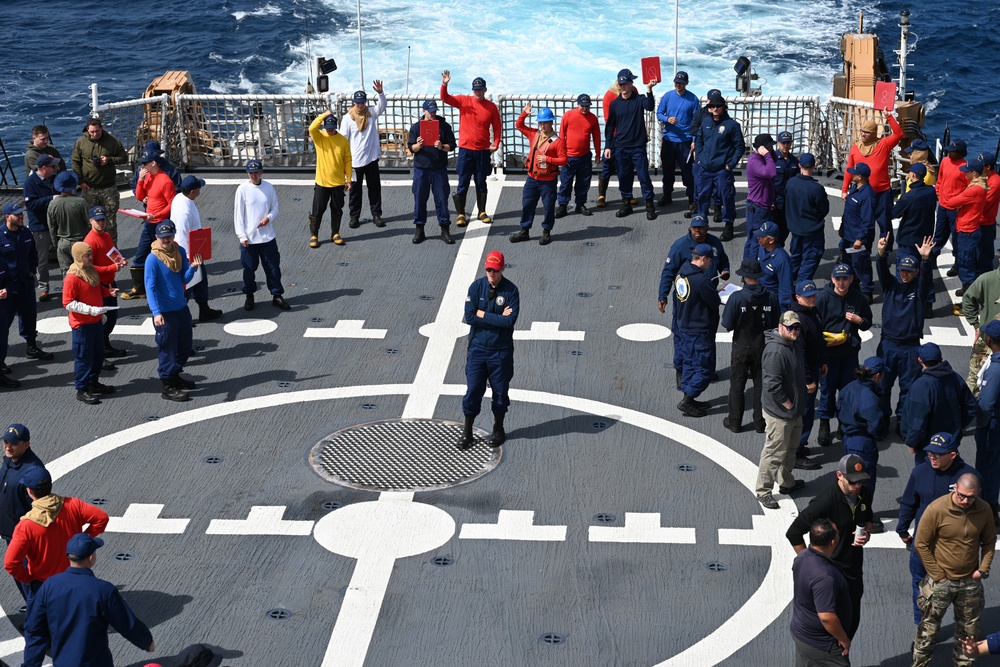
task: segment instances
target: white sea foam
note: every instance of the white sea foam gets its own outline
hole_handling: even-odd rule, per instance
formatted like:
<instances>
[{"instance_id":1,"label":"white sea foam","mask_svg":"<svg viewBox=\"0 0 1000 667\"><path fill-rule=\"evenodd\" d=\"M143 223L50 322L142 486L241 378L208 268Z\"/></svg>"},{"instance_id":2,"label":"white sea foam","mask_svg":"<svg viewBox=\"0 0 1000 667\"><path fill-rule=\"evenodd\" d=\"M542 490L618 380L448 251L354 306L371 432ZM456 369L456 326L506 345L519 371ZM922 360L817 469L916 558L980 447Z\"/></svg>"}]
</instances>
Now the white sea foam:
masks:
<instances>
[{"instance_id":1,"label":"white sea foam","mask_svg":"<svg viewBox=\"0 0 1000 667\"><path fill-rule=\"evenodd\" d=\"M279 15L282 13L281 7L269 3L250 11L235 11L230 13L237 22L241 22L248 16L256 16Z\"/></svg>"}]
</instances>

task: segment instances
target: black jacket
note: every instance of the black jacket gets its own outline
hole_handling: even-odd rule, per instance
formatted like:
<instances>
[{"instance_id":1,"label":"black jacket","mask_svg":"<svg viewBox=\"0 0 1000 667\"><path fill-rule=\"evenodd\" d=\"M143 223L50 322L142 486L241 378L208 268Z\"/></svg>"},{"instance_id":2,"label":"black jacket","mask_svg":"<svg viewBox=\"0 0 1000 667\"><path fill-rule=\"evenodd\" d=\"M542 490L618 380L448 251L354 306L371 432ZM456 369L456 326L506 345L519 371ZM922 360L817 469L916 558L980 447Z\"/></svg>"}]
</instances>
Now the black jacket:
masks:
<instances>
[{"instance_id":1,"label":"black jacket","mask_svg":"<svg viewBox=\"0 0 1000 667\"><path fill-rule=\"evenodd\" d=\"M839 485L839 481L835 480L826 490L820 491L809 504L794 520L785 534L792 546L805 545L804 535L808 533L811 525L814 521L824 518L831 520L837 528L839 537L836 547L831 557L848 579L860 579L862 576L864 548L852 546L856 526L862 526L874 519L870 501L864 488L859 492L857 506L852 509Z\"/></svg>"}]
</instances>

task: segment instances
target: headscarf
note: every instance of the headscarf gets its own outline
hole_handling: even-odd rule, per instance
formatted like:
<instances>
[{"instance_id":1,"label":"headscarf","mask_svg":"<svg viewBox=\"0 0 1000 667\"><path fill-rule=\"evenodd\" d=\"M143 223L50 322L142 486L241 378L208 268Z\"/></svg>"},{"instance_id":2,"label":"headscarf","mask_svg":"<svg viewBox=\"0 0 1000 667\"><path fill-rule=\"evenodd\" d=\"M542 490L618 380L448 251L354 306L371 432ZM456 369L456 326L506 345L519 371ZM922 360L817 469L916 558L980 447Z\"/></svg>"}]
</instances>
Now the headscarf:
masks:
<instances>
[{"instance_id":1,"label":"headscarf","mask_svg":"<svg viewBox=\"0 0 1000 667\"><path fill-rule=\"evenodd\" d=\"M371 115L369 108L366 106L363 110L359 110L356 105L350 108L349 113L352 119L356 122L359 132L364 132L366 128Z\"/></svg>"},{"instance_id":2,"label":"headscarf","mask_svg":"<svg viewBox=\"0 0 1000 667\"><path fill-rule=\"evenodd\" d=\"M930 160L930 154L928 150L912 150L909 157L910 164L921 163L925 164L926 167L929 174L935 175L937 172L937 167Z\"/></svg>"},{"instance_id":3,"label":"headscarf","mask_svg":"<svg viewBox=\"0 0 1000 667\"><path fill-rule=\"evenodd\" d=\"M151 246L152 253L164 263L170 271L177 273L181 270L182 264L182 259L177 244L172 244L172 250L168 252L163 247L160 239L157 239Z\"/></svg>"},{"instance_id":4,"label":"headscarf","mask_svg":"<svg viewBox=\"0 0 1000 667\"><path fill-rule=\"evenodd\" d=\"M878 125L876 121L872 120L867 120L861 125L861 130L872 134L867 135L867 140L862 134L859 138L856 144L862 156L867 157L871 155L875 148L879 140L877 133Z\"/></svg>"},{"instance_id":5,"label":"headscarf","mask_svg":"<svg viewBox=\"0 0 1000 667\"><path fill-rule=\"evenodd\" d=\"M67 273L77 276L92 286L98 286L100 281L98 274L92 263L84 261L84 256L92 250L91 246L83 242L75 242L71 248L71 253L74 260L73 264L67 269Z\"/></svg>"}]
</instances>

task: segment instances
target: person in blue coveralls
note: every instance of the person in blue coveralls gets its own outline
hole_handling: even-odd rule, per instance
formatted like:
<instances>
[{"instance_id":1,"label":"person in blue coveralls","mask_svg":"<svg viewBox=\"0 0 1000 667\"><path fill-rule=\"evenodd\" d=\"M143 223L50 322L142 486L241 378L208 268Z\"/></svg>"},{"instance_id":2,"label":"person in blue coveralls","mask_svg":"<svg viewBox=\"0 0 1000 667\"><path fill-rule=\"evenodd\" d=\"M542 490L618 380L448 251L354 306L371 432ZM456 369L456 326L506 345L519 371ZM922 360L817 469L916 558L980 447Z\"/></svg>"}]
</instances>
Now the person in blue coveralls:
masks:
<instances>
[{"instance_id":1,"label":"person in blue coveralls","mask_svg":"<svg viewBox=\"0 0 1000 667\"><path fill-rule=\"evenodd\" d=\"M918 350L923 332L928 289L933 289L933 282L923 280L923 273L930 270L929 261L934 246L933 235L927 235L916 249L920 260L904 251L903 238L899 237L899 249L897 253L898 278L891 273L888 262L888 240L882 236L878 241L876 265L883 296L881 336L877 351L885 366L881 386L881 400L886 429L892 414L891 403L892 387L898 377L899 383L899 394L896 404L896 434L901 435L901 406L910 387L919 375Z\"/></svg>"},{"instance_id":2,"label":"person in blue coveralls","mask_svg":"<svg viewBox=\"0 0 1000 667\"><path fill-rule=\"evenodd\" d=\"M678 71L674 77L674 91L667 92L661 99L657 109L656 115L662 126L662 140L660 153L663 176L663 192L657 203L661 207L671 204L675 178L675 170L679 168L689 207L694 203L694 186L692 170L692 164L690 160L692 139L691 126L695 112L699 110L700 103L697 97L687 90L690 76L684 71Z\"/></svg>"},{"instance_id":3,"label":"person in blue coveralls","mask_svg":"<svg viewBox=\"0 0 1000 667\"><path fill-rule=\"evenodd\" d=\"M155 227L156 240L151 247L151 253L146 260L144 279L150 309L156 331L155 338L158 348L158 373L162 383L161 397L166 400L181 402L188 400L187 389L195 389L195 382L179 377L192 351L192 318L184 295L185 285L192 281L198 267L202 265L202 257L198 253L189 264L186 250L174 243L176 230L172 221L164 220Z\"/></svg>"},{"instance_id":4,"label":"person in blue coveralls","mask_svg":"<svg viewBox=\"0 0 1000 667\"><path fill-rule=\"evenodd\" d=\"M16 202L10 202L3 207L5 224L0 225L0 260L6 263L8 271L5 323L8 329L16 317L19 324L19 333L26 341L26 358L38 360L52 360L54 355L37 347L37 304L35 294L35 285L38 261L37 250L32 233L24 227L24 207Z\"/></svg>"},{"instance_id":5,"label":"person in blue coveralls","mask_svg":"<svg viewBox=\"0 0 1000 667\"><path fill-rule=\"evenodd\" d=\"M908 255L915 258L919 257L917 249L927 236L933 237L935 226L935 213L937 206L937 194L934 187L926 184L927 167L922 163L916 162L911 165L907 178L908 188L894 205L891 212L891 218L900 220L896 233L898 245L897 257ZM934 255L933 253L925 269L921 271L921 280L928 283L924 289L925 298L924 315L926 319L932 317L934 296L933 284Z\"/></svg>"},{"instance_id":6,"label":"person in blue coveralls","mask_svg":"<svg viewBox=\"0 0 1000 667\"><path fill-rule=\"evenodd\" d=\"M622 208L616 213L616 217L624 217L631 214L633 175L638 178L645 203L646 217L650 221L656 218L654 191L649 174L646 148L648 137L645 122L645 113L655 109L655 100L652 89L658 82L654 79L647 84L647 94L640 95L632 82L637 78L629 69L621 69L616 80L622 92L611 102L605 128L605 142L604 159L609 160L613 155L617 161L619 187L623 202Z\"/></svg>"},{"instance_id":7,"label":"person in blue coveralls","mask_svg":"<svg viewBox=\"0 0 1000 667\"><path fill-rule=\"evenodd\" d=\"M25 646L23 667L41 667L46 657L46 647L51 645L52 663L57 667L92 667L113 665L113 657L108 644L108 626L112 628L133 645L150 653L155 650L155 643L148 627L136 617L113 584L96 577L92 571L97 559L96 550L104 545L104 540L79 532L68 540L66 551L71 565L67 570L46 580L35 595L24 625Z\"/></svg>"},{"instance_id":8,"label":"person in blue coveralls","mask_svg":"<svg viewBox=\"0 0 1000 667\"><path fill-rule=\"evenodd\" d=\"M696 213L691 219L689 233L675 241L670 249L661 274L658 295L658 310L663 314L677 274L683 264L690 260L696 246L703 243L710 245L713 249L712 260L707 273L727 281L730 276L730 261L719 238L708 232L708 224L704 217ZM684 358L675 340L673 358L676 380L676 387L680 389L684 363ZM675 307L672 311L671 330L677 330L677 311ZM710 361L712 375L716 372L716 357L714 349Z\"/></svg>"},{"instance_id":9,"label":"person in blue coveralls","mask_svg":"<svg viewBox=\"0 0 1000 667\"><path fill-rule=\"evenodd\" d=\"M980 329L983 339L990 351L989 363L982 372L982 377L978 402L977 428L975 433L976 451L975 468L982 473L984 482L981 495L991 506L996 516L1000 507L1000 454L1000 389L1000 321L992 320Z\"/></svg>"},{"instance_id":10,"label":"person in blue coveralls","mask_svg":"<svg viewBox=\"0 0 1000 667\"><path fill-rule=\"evenodd\" d=\"M903 494L899 502L899 515L896 528L897 534L910 551L909 562L912 584L914 623L919 625L922 615L917 603L920 582L927 574L919 555L912 547L911 522L914 535L921 516L931 502L949 493L960 477L967 473L979 474L973 467L964 461L958 452L958 443L950 433L942 432L932 436L926 448L927 460L915 465L911 472Z\"/></svg>"},{"instance_id":11,"label":"person in blue coveralls","mask_svg":"<svg viewBox=\"0 0 1000 667\"><path fill-rule=\"evenodd\" d=\"M800 173L800 160L791 151L794 135L789 131L781 131L777 137L777 150L775 154L775 164L774 191L775 195L774 208L772 212L772 219L778 226L780 231L779 240L779 245L785 245L789 232L785 211L785 197L787 185L791 179Z\"/></svg>"},{"instance_id":12,"label":"person in blue coveralls","mask_svg":"<svg viewBox=\"0 0 1000 667\"><path fill-rule=\"evenodd\" d=\"M682 265L674 282L673 304L676 320L676 328L674 332L675 346L680 348L680 353L684 361L681 383L683 398L677 407L685 416L696 417L706 416L709 403L695 400L709 386L714 371L715 341L719 320L719 308L721 302L713 276L710 272L715 252L712 246L706 243L699 243L694 249L691 260Z\"/></svg>"},{"instance_id":13,"label":"person in blue coveralls","mask_svg":"<svg viewBox=\"0 0 1000 667\"><path fill-rule=\"evenodd\" d=\"M756 257L763 271L761 282L763 286L777 296L782 312L789 309L794 296L794 284L792 278L791 260L787 252L778 245L779 228L775 222L767 221L758 229L754 232L758 245Z\"/></svg>"},{"instance_id":14,"label":"person in blue coveralls","mask_svg":"<svg viewBox=\"0 0 1000 667\"><path fill-rule=\"evenodd\" d=\"M855 455L861 458L870 477L862 483L866 490L868 497L873 499L875 493L879 452L877 446L877 440L884 435L885 428L879 393L884 367L882 359L874 355L866 359L859 367L854 370L855 380L847 384L837 398L837 411L839 424L843 431L843 439L845 455ZM872 532L879 533L884 530L882 522L876 518L872 518Z\"/></svg>"},{"instance_id":15,"label":"person in blue coveralls","mask_svg":"<svg viewBox=\"0 0 1000 667\"><path fill-rule=\"evenodd\" d=\"M713 192L717 192L722 200L722 221L724 225L723 239L732 238L733 223L735 219L735 190L733 170L737 168L746 151L745 139L740 124L728 116L726 100L719 93L708 100L707 108L709 112L703 119L696 135L696 160L701 173L700 187L697 195L700 215L707 216Z\"/></svg>"},{"instance_id":16,"label":"person in blue coveralls","mask_svg":"<svg viewBox=\"0 0 1000 667\"><path fill-rule=\"evenodd\" d=\"M829 214L830 204L824 188L812 175L816 164L815 157L809 153L804 153L799 159L797 167L798 173L787 182L784 191L784 204L783 217L787 226L787 231L791 234L790 253L792 264L793 279L797 282L805 280L812 280L823 256L825 248L825 218Z\"/></svg>"},{"instance_id":17,"label":"person in blue coveralls","mask_svg":"<svg viewBox=\"0 0 1000 667\"><path fill-rule=\"evenodd\" d=\"M3 431L3 457L0 472L0 536L8 546L13 536L14 528L22 516L30 510L32 501L20 479L30 467L44 467L44 463L30 448L30 431L24 424L12 423ZM20 582L14 579L22 598L26 600L30 590L30 584Z\"/></svg>"},{"instance_id":18,"label":"person in blue coveralls","mask_svg":"<svg viewBox=\"0 0 1000 667\"><path fill-rule=\"evenodd\" d=\"M425 145L420 133L420 120L413 124L409 131L408 144L413 155L413 172L414 218L415 232L412 242L416 244L422 243L425 238L425 226L427 215L427 201L429 194L433 193L436 214L442 241L448 244L455 244L450 234L450 220L448 206L448 198L450 191L447 171L448 153L456 146L456 139L450 124L442 117L437 115L438 107L434 100L426 100L422 105L424 120L429 121L437 120L439 124L439 138L433 145Z\"/></svg>"},{"instance_id":19,"label":"person in blue coveralls","mask_svg":"<svg viewBox=\"0 0 1000 667\"><path fill-rule=\"evenodd\" d=\"M689 218L699 210L697 198L702 186L701 185L704 175L700 169L695 151L698 143L698 135L704 118L709 114L706 108L700 106L693 116L691 126L692 140L690 149L692 154L692 172L694 185L695 203L689 206L689 210L684 213L684 217ZM717 192L713 191L711 203L714 208L714 222L722 222L722 215L721 198ZM712 88L708 90L705 96L705 100L711 100L714 96L722 94L720 90ZM725 232L720 238L725 242L732 240L732 233L727 236Z\"/></svg>"},{"instance_id":20,"label":"person in blue coveralls","mask_svg":"<svg viewBox=\"0 0 1000 667\"><path fill-rule=\"evenodd\" d=\"M873 301L874 288L872 271L871 250L875 235L874 193L869 184L871 172L868 165L862 162L846 170L852 175L852 184L845 200L841 227L839 231L840 237L841 261L850 265L859 282L861 291L870 305Z\"/></svg>"},{"instance_id":21,"label":"person in blue coveralls","mask_svg":"<svg viewBox=\"0 0 1000 667\"><path fill-rule=\"evenodd\" d=\"M503 276L505 257L498 249L489 252L484 263L486 275L471 283L465 302L464 322L470 326L466 367L467 389L462 401L464 420L463 438L457 446L465 451L474 445L473 427L475 418L479 415L488 380L492 391L492 410L494 417L494 428L486 444L491 447L498 447L506 441L504 422L510 403L508 391L513 374L513 331L519 314L520 304L518 287Z\"/></svg>"}]
</instances>

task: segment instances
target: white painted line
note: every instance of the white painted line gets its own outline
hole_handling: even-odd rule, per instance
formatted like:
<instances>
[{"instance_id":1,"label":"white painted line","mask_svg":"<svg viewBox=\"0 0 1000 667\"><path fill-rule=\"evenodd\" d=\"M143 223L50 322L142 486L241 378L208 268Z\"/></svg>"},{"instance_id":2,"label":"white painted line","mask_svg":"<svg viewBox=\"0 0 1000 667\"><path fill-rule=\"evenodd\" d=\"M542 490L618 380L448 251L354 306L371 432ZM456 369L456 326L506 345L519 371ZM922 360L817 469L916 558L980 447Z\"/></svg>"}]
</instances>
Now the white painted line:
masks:
<instances>
[{"instance_id":1,"label":"white painted line","mask_svg":"<svg viewBox=\"0 0 1000 667\"><path fill-rule=\"evenodd\" d=\"M295 521L282 519L287 506L253 506L246 520L228 520L216 519L211 521L205 534L214 535L268 535L291 536L307 536L311 534L313 529L313 521Z\"/></svg>"},{"instance_id":2,"label":"white painted line","mask_svg":"<svg viewBox=\"0 0 1000 667\"><path fill-rule=\"evenodd\" d=\"M625 512L625 527L593 526L589 527L589 538L591 542L683 544L696 544L696 528L686 528L660 527L661 513L647 513Z\"/></svg>"},{"instance_id":3,"label":"white painted line","mask_svg":"<svg viewBox=\"0 0 1000 667\"><path fill-rule=\"evenodd\" d=\"M463 524L459 539L481 539L527 541L564 541L566 534L566 526L534 526L534 511L524 511L500 510L496 524Z\"/></svg>"},{"instance_id":4,"label":"white painted line","mask_svg":"<svg viewBox=\"0 0 1000 667\"><path fill-rule=\"evenodd\" d=\"M671 330L667 327L662 325L650 323L633 323L635 324L623 325L616 330L616 334L623 339L635 342L654 342L668 338L671 334Z\"/></svg>"},{"instance_id":5,"label":"white painted line","mask_svg":"<svg viewBox=\"0 0 1000 667\"><path fill-rule=\"evenodd\" d=\"M334 327L309 327L304 334L303 338L339 338L362 339L384 339L388 333L386 329L364 329L365 320L339 320Z\"/></svg>"},{"instance_id":6,"label":"white painted line","mask_svg":"<svg viewBox=\"0 0 1000 667\"><path fill-rule=\"evenodd\" d=\"M269 334L275 331L279 327L276 321L264 319L242 319L226 323L223 327L223 331L231 335L242 337L256 337Z\"/></svg>"},{"instance_id":7,"label":"white painted line","mask_svg":"<svg viewBox=\"0 0 1000 667\"><path fill-rule=\"evenodd\" d=\"M120 319L116 325L112 335L119 336L155 336L155 328L153 324L153 319L151 316L144 319L140 325L134 325L126 324L127 320Z\"/></svg>"},{"instance_id":8,"label":"white painted line","mask_svg":"<svg viewBox=\"0 0 1000 667\"><path fill-rule=\"evenodd\" d=\"M585 331L559 331L560 322L532 322L529 330L515 330L513 336L515 340L565 341L583 341L585 337Z\"/></svg>"},{"instance_id":9,"label":"white painted line","mask_svg":"<svg viewBox=\"0 0 1000 667\"><path fill-rule=\"evenodd\" d=\"M974 330L964 317L960 316L956 318L958 328L952 326L938 327L940 326L929 325L930 335L922 337L922 342L933 342L940 346L950 346L972 348L974 341ZM948 292L953 295L954 291Z\"/></svg>"},{"instance_id":10,"label":"white painted line","mask_svg":"<svg viewBox=\"0 0 1000 667\"><path fill-rule=\"evenodd\" d=\"M190 520L186 518L159 518L165 505L159 504L142 504L132 503L121 517L110 517L106 532L113 533L168 534L183 534Z\"/></svg>"}]
</instances>

